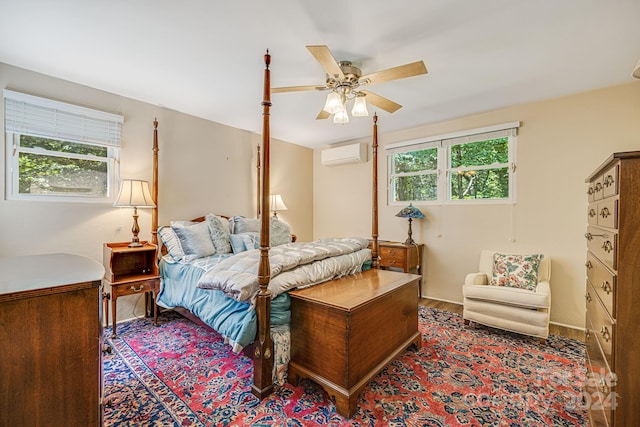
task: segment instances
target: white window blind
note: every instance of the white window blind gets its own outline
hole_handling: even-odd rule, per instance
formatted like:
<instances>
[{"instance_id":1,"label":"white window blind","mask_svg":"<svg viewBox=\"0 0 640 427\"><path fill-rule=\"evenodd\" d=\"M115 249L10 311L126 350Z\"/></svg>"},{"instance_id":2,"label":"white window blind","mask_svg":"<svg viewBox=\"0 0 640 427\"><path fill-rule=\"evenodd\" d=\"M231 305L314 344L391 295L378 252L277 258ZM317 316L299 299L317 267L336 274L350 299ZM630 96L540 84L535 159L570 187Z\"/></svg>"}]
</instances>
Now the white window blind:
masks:
<instances>
[{"instance_id":1,"label":"white window blind","mask_svg":"<svg viewBox=\"0 0 640 427\"><path fill-rule=\"evenodd\" d=\"M114 147L120 147L121 141L121 127L124 120L123 116L104 112L88 108L16 92L4 89L5 105L5 131L39 137L58 139Z\"/></svg>"}]
</instances>

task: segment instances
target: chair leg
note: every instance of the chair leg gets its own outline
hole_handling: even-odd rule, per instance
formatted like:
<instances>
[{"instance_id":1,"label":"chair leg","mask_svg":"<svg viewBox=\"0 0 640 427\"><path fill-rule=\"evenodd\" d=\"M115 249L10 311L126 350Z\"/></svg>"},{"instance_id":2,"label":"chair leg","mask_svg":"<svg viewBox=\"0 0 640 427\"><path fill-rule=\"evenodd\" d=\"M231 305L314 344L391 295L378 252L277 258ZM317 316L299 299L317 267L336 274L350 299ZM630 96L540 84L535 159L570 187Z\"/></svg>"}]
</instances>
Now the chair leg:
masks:
<instances>
[{"instance_id":1,"label":"chair leg","mask_svg":"<svg viewBox=\"0 0 640 427\"><path fill-rule=\"evenodd\" d=\"M542 346L546 346L546 339L544 338L538 338L539 344Z\"/></svg>"}]
</instances>

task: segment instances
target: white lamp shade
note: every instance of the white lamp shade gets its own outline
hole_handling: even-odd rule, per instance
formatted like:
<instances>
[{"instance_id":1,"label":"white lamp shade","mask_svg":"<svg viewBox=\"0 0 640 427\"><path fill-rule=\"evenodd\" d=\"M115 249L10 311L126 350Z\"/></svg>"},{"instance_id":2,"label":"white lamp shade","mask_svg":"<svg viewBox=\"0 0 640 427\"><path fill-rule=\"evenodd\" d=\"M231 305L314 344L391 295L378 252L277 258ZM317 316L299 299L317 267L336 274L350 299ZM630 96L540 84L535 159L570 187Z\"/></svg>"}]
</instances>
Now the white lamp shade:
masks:
<instances>
[{"instance_id":1,"label":"white lamp shade","mask_svg":"<svg viewBox=\"0 0 640 427\"><path fill-rule=\"evenodd\" d=\"M156 206L151 196L149 189L148 182L140 180L124 179L121 183L120 191L114 206L119 207L127 207L150 208Z\"/></svg>"},{"instance_id":2,"label":"white lamp shade","mask_svg":"<svg viewBox=\"0 0 640 427\"><path fill-rule=\"evenodd\" d=\"M352 110L352 115L355 117L367 117L368 115L367 104L364 96L357 96L354 101L354 104Z\"/></svg>"},{"instance_id":3,"label":"white lamp shade","mask_svg":"<svg viewBox=\"0 0 640 427\"><path fill-rule=\"evenodd\" d=\"M342 109L334 114L334 117L333 122L335 123L344 124L349 123L349 117L347 112L346 109Z\"/></svg>"},{"instance_id":4,"label":"white lamp shade","mask_svg":"<svg viewBox=\"0 0 640 427\"><path fill-rule=\"evenodd\" d=\"M331 114L335 114L338 111L343 108L341 97L338 93L332 92L328 94L323 110L324 110Z\"/></svg>"},{"instance_id":5,"label":"white lamp shade","mask_svg":"<svg viewBox=\"0 0 640 427\"><path fill-rule=\"evenodd\" d=\"M284 203L282 198L280 194L270 195L271 203L271 211L279 211L288 210L288 209Z\"/></svg>"}]
</instances>

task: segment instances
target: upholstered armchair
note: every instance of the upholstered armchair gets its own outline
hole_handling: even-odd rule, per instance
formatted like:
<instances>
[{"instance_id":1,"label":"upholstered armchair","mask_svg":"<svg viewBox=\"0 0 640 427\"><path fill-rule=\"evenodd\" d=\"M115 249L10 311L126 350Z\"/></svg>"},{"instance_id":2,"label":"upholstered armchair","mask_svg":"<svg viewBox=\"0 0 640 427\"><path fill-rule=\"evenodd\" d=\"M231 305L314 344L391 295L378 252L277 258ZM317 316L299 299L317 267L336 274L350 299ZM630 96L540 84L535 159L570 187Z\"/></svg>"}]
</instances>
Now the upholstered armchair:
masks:
<instances>
[{"instance_id":1,"label":"upholstered armchair","mask_svg":"<svg viewBox=\"0 0 640 427\"><path fill-rule=\"evenodd\" d=\"M467 275L463 287L463 318L466 325L471 321L492 327L539 338L544 342L548 336L549 314L551 301L550 288L551 260L541 255L508 257L507 252L500 252L489 250L481 250L478 272Z\"/></svg>"}]
</instances>

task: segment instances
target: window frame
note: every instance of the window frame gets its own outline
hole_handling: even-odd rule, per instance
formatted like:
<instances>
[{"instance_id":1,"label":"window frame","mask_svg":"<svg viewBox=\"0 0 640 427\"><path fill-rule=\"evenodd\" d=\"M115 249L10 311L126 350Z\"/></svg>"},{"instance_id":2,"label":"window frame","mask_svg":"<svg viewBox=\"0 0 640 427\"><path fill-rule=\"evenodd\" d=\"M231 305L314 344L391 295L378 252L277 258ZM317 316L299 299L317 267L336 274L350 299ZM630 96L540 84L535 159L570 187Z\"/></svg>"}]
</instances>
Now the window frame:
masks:
<instances>
[{"instance_id":1,"label":"window frame","mask_svg":"<svg viewBox=\"0 0 640 427\"><path fill-rule=\"evenodd\" d=\"M408 203L423 205L467 205L490 204L516 204L517 168L516 156L517 146L517 131L521 122L513 122L505 124L435 136L389 144L385 148L387 152L387 205L392 206L406 205ZM435 147L438 148L437 192L438 196L437 200L417 200L395 201L395 177L406 175L394 173L393 154L418 151ZM506 166L508 168L509 180L509 194L508 198L492 199L451 199L451 183L452 171L465 170L480 170L493 169ZM500 138L508 137L508 163L498 163L462 168L451 168L451 147L457 145L468 144ZM420 173L413 172L409 175L420 175Z\"/></svg>"},{"instance_id":2,"label":"window frame","mask_svg":"<svg viewBox=\"0 0 640 427\"><path fill-rule=\"evenodd\" d=\"M39 97L11 91L4 89L5 107L4 111L5 133L5 200L20 201L107 204L114 204L119 178L121 125L124 121L122 116ZM21 152L52 157L59 157L104 162L107 167L107 187L105 196L99 197L74 194L42 194L20 193L20 175L19 160ZM20 142L23 135L51 140L107 148L107 157L61 151L53 151L41 148L22 147Z\"/></svg>"}]
</instances>

